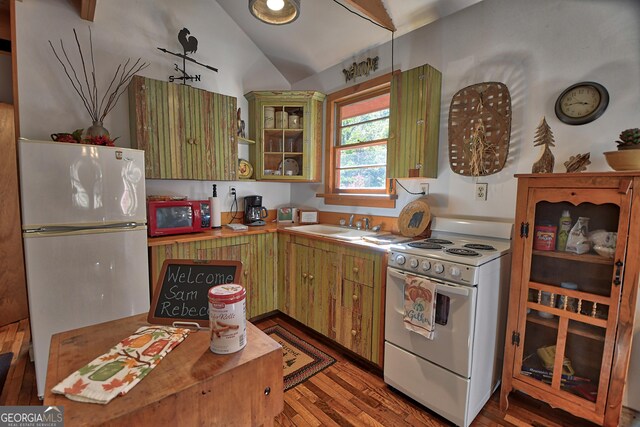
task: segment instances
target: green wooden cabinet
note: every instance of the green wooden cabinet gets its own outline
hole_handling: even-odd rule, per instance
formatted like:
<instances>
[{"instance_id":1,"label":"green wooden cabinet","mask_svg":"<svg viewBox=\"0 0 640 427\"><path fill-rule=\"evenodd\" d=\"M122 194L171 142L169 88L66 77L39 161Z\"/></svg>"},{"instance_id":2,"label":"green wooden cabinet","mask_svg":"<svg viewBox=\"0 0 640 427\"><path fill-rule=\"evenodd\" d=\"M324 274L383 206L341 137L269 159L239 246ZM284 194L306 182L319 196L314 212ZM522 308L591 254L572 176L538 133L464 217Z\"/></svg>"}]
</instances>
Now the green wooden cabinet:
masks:
<instances>
[{"instance_id":1,"label":"green wooden cabinet","mask_svg":"<svg viewBox=\"0 0 640 427\"><path fill-rule=\"evenodd\" d=\"M390 133L388 143L388 174L390 178L427 177L437 178L439 134L441 86L441 72L428 65L424 65L395 75L392 80L391 90Z\"/></svg>"},{"instance_id":2,"label":"green wooden cabinet","mask_svg":"<svg viewBox=\"0 0 640 427\"><path fill-rule=\"evenodd\" d=\"M244 94L249 103L249 138L257 142L250 153L250 161L254 166L256 180L300 181L319 181L321 176L322 160L322 105L326 95L313 91L255 91Z\"/></svg>"},{"instance_id":3,"label":"green wooden cabinet","mask_svg":"<svg viewBox=\"0 0 640 427\"><path fill-rule=\"evenodd\" d=\"M129 86L131 139L132 147L145 150L145 178L160 179L222 180L235 180L237 172L238 150L236 135L237 123L236 114L237 98L210 92L184 85L165 82L134 75Z\"/></svg>"},{"instance_id":4,"label":"green wooden cabinet","mask_svg":"<svg viewBox=\"0 0 640 427\"><path fill-rule=\"evenodd\" d=\"M336 296L336 285L339 280L338 273L338 267L336 253L300 244L293 243L291 254L292 258L289 264L290 284L288 295L290 299L290 315L294 318L326 336L330 336L330 308Z\"/></svg>"},{"instance_id":5,"label":"green wooden cabinet","mask_svg":"<svg viewBox=\"0 0 640 427\"><path fill-rule=\"evenodd\" d=\"M245 235L234 237L202 240L151 247L151 283L156 284L162 268L163 262L168 259L215 260L239 260L243 265L240 283L246 288L247 294L246 306L248 319L273 311L277 308L276 294L277 242L276 233L265 233L253 235Z\"/></svg>"},{"instance_id":6,"label":"green wooden cabinet","mask_svg":"<svg viewBox=\"0 0 640 427\"><path fill-rule=\"evenodd\" d=\"M278 293L280 310L365 358L379 365L382 363L382 330L381 326L384 267L384 253L366 250L309 238L281 233L279 237L280 273Z\"/></svg>"}]
</instances>

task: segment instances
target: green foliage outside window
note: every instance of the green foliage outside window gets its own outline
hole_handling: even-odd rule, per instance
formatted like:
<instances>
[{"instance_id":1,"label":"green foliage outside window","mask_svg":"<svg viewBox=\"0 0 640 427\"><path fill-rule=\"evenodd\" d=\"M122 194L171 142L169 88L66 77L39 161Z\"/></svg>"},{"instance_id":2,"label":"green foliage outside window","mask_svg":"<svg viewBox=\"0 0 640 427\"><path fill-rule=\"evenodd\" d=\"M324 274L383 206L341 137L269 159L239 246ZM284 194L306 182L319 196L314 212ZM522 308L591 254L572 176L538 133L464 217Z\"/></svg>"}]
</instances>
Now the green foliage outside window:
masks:
<instances>
[{"instance_id":1,"label":"green foliage outside window","mask_svg":"<svg viewBox=\"0 0 640 427\"><path fill-rule=\"evenodd\" d=\"M387 151L386 141L389 130L389 109L385 109L374 112L350 118L342 121L340 144L338 148L339 188L346 189L378 189L385 188ZM370 142L379 140L379 144L349 148L342 148L350 145Z\"/></svg>"}]
</instances>

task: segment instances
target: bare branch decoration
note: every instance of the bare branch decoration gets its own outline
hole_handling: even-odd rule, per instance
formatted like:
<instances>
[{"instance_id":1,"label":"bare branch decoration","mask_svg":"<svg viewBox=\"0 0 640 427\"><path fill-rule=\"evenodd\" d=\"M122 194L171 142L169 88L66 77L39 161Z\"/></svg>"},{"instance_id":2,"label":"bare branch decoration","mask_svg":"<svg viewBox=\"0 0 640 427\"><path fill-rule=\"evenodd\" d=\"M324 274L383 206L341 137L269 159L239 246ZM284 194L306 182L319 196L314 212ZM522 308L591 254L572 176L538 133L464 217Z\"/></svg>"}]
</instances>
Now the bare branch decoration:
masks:
<instances>
[{"instance_id":1,"label":"bare branch decoration","mask_svg":"<svg viewBox=\"0 0 640 427\"><path fill-rule=\"evenodd\" d=\"M100 101L96 79L96 69L94 57L91 28L89 26L89 38L91 67L90 78L85 61L85 55L78 38L77 31L73 29L74 36L81 63L84 82L82 81L68 55L62 40L60 40L60 55L50 40L49 41L52 51L62 67L73 88L81 99L85 108L94 122L102 122L109 112L114 108L122 94L126 89L131 78L149 65L139 58L130 66L131 58L127 59L124 63L119 64L110 83Z\"/></svg>"}]
</instances>

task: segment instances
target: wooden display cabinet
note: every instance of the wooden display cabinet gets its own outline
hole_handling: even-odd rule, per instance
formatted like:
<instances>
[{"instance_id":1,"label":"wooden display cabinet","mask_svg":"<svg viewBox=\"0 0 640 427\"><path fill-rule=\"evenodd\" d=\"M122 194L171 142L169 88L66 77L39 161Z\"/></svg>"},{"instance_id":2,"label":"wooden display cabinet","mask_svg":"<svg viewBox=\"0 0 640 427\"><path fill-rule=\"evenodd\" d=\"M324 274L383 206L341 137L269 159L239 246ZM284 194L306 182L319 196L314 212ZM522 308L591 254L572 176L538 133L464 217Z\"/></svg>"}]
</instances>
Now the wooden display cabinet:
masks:
<instances>
[{"instance_id":1,"label":"wooden display cabinet","mask_svg":"<svg viewBox=\"0 0 640 427\"><path fill-rule=\"evenodd\" d=\"M510 300L501 395L501 410L507 410L509 392L516 389L580 417L608 426L615 426L619 421L622 397L628 365L637 293L640 258L640 173L617 173L606 173L518 175L518 186ZM557 225L564 210L570 211L573 226L579 217L589 218L588 227L589 231L602 230L617 233L617 244L612 257L598 255L593 249L581 254L555 250L534 250L536 225L551 224Z\"/></svg>"},{"instance_id":2,"label":"wooden display cabinet","mask_svg":"<svg viewBox=\"0 0 640 427\"><path fill-rule=\"evenodd\" d=\"M314 91L261 91L247 93L245 96L249 102L250 139L257 141L251 152L250 161L255 167L255 175L258 180L301 181L319 181L321 167L322 105L325 95Z\"/></svg>"}]
</instances>

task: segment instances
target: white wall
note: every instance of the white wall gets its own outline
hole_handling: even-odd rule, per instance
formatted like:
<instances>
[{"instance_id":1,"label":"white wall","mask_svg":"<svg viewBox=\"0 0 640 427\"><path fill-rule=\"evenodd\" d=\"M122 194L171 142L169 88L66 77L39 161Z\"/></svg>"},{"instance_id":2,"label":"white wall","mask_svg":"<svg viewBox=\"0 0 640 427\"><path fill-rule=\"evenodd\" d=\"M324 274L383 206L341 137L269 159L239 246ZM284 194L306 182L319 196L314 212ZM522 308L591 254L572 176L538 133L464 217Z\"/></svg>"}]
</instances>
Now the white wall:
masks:
<instances>
[{"instance_id":1,"label":"white wall","mask_svg":"<svg viewBox=\"0 0 640 427\"><path fill-rule=\"evenodd\" d=\"M429 182L432 213L436 215L465 216L514 220L516 188L515 173L529 173L540 152L532 143L537 126L544 115L555 136L555 172L566 172L563 163L573 154L591 152L591 163L587 171L609 171L602 152L615 150L614 142L622 130L640 126L640 2L633 0L486 0L397 39L394 48L393 68L405 70L427 63L440 70L443 76L440 125L439 170L437 179L402 180L410 191L419 191L419 182ZM475 201L473 195L475 179L454 174L448 165L448 111L452 96L463 87L486 81L504 82L510 90L513 110L510 150L506 166L501 172L477 180L488 184L488 201ZM588 80L599 82L609 90L610 104L604 115L592 123L580 126L569 126L559 121L554 112L555 99L564 89L574 83ZM330 93L345 87L342 70L356 60L380 55L379 75L391 71L391 47L388 43L293 85L296 90L312 89ZM330 211L395 216L413 197L400 190L396 209L353 208L327 205L314 194L323 192L323 184L306 184L292 187L292 201ZM625 405L640 411L640 305L638 311Z\"/></svg>"},{"instance_id":2,"label":"white wall","mask_svg":"<svg viewBox=\"0 0 640 427\"><path fill-rule=\"evenodd\" d=\"M490 218L513 219L516 193L515 173L529 173L540 152L539 147L533 147L534 133L541 119L545 117L555 136L555 172L565 172L563 164L573 154L591 152L591 163L588 171L609 171L602 152L615 150L614 142L622 130L639 125L640 100L640 2L633 0L485 0L457 13L398 38L394 47L394 69L406 70L427 63L440 70L443 76L440 125L439 170L437 179L419 180L430 183L430 200L433 213L437 215L462 215ZM452 172L448 163L448 112L452 96L463 87L486 81L504 82L510 90L513 108L510 150L506 166L501 172L477 180L488 184L488 201L475 201L473 195L474 178L461 176ZM591 79L606 86L612 100L604 115L592 123L580 126L569 126L559 121L554 112L554 104L558 95L571 84ZM380 56L380 69L375 76L391 71L391 46L390 42L293 85L295 89L313 89L331 93L345 86L342 70L356 60ZM293 201L331 211L357 211L353 208L326 205L314 194L323 192L323 184L295 185L291 192ZM400 188L397 209L356 209L359 213L395 216L411 198ZM418 183L411 183L410 190L418 191Z\"/></svg>"},{"instance_id":3,"label":"white wall","mask_svg":"<svg viewBox=\"0 0 640 427\"><path fill-rule=\"evenodd\" d=\"M177 59L156 49L162 47L178 53L182 48L177 39L177 32L185 26L199 41L197 53L191 55L194 59L219 69L217 73L187 62L187 73L201 75L202 81L193 83L192 86L236 97L248 126L248 104L243 93L260 89L289 89L290 85L262 53L214 0L191 0L185 3L168 0L112 0L98 2L94 23L82 20L70 1L62 0L31 0L16 3L18 69L19 73L20 136L32 139L49 139L51 133L68 132L91 125L91 119L54 56L48 43L50 39L57 48L61 38L74 64L79 64L72 29L76 28L81 44L88 50L88 27L92 31L94 54L99 93L103 94L117 66L128 58L136 59L140 57L151 65L139 74L166 81L169 75L176 75L173 66ZM278 184L267 190L268 185L249 182L234 182L240 196L252 194L263 194L265 205L269 208L289 203L291 184ZM188 195L191 199L210 196L211 183L188 181L154 181L148 183L148 194L170 193ZM130 147L128 98L125 92L116 107L105 119L104 125L117 140L116 146ZM246 146L240 146L240 156L247 159L248 153ZM222 187L229 183L217 183Z\"/></svg>"}]
</instances>

